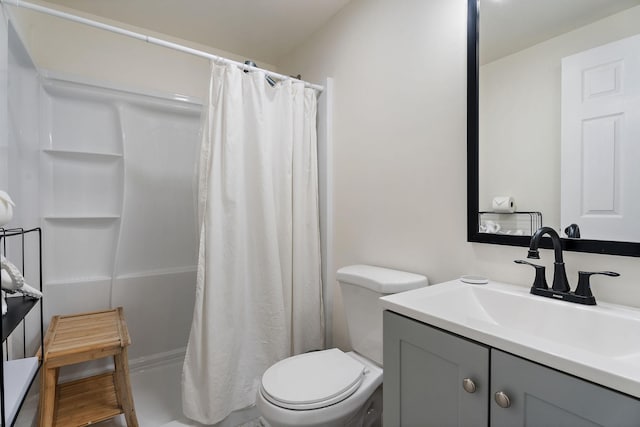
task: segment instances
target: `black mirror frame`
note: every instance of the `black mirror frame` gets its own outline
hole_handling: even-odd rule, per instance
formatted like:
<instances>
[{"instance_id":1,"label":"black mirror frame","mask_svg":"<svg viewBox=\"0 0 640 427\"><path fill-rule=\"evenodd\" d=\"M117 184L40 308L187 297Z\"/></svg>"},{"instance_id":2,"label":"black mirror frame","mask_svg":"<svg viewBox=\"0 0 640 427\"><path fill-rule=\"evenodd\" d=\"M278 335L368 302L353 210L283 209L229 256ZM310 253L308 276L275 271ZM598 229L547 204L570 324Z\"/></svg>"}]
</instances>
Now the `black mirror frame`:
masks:
<instances>
[{"instance_id":1,"label":"black mirror frame","mask_svg":"<svg viewBox=\"0 0 640 427\"><path fill-rule=\"evenodd\" d=\"M467 241L473 242L515 246L529 246L530 237L492 234L479 232L479 89L479 0L467 0L468 4L467 21ZM640 257L640 243L581 239L572 239L562 238L563 250L614 255ZM552 248L550 239L544 237L541 247Z\"/></svg>"}]
</instances>

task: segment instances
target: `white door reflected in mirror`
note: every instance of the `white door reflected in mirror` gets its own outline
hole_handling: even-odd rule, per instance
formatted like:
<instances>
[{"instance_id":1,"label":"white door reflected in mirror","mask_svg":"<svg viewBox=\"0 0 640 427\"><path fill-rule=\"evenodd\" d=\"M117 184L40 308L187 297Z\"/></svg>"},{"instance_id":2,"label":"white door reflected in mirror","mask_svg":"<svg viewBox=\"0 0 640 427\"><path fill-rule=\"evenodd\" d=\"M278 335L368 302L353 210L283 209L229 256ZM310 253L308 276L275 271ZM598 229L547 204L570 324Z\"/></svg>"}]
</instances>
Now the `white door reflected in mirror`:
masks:
<instances>
[{"instance_id":1,"label":"white door reflected in mirror","mask_svg":"<svg viewBox=\"0 0 640 427\"><path fill-rule=\"evenodd\" d=\"M566 57L562 61L561 197L561 220L562 228L574 223L579 225L582 236L593 239L627 241L640 241L640 197L640 169L637 164L640 159L640 34Z\"/></svg>"}]
</instances>

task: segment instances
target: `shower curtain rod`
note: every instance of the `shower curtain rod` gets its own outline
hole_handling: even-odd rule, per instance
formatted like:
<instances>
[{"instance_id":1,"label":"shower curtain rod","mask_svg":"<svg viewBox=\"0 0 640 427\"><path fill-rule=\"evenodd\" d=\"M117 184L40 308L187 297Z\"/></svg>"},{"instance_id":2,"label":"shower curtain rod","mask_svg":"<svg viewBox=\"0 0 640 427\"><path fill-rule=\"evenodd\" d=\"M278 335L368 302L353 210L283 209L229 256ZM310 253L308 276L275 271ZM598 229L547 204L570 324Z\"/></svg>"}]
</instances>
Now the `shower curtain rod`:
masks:
<instances>
[{"instance_id":1,"label":"shower curtain rod","mask_svg":"<svg viewBox=\"0 0 640 427\"><path fill-rule=\"evenodd\" d=\"M32 10L93 27L101 29L147 42L151 44L157 45L198 56L232 65L238 66L246 70L255 71L262 71L267 75L275 78L279 80L298 80L292 77L259 68L226 58L157 38L96 21L29 2L18 0L0 0L1 3ZM302 81L305 86L316 90L321 93L324 89L323 86Z\"/></svg>"}]
</instances>

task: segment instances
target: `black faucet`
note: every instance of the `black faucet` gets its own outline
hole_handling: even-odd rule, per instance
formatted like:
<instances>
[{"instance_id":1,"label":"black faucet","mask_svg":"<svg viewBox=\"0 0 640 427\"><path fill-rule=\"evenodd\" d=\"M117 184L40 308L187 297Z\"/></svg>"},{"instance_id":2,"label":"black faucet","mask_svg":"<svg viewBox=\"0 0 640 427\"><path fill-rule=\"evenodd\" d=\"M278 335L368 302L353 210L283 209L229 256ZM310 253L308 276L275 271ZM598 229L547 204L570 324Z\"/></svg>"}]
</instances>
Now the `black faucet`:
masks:
<instances>
[{"instance_id":1,"label":"black faucet","mask_svg":"<svg viewBox=\"0 0 640 427\"><path fill-rule=\"evenodd\" d=\"M579 282L575 292L571 292L570 288L566 275L565 266L563 260L561 240L557 232L553 229L549 227L541 227L533 234L527 258L540 259L538 249L541 237L546 234L551 238L553 245L555 255L553 284L550 290L546 283L544 266L537 265L521 260L516 260L515 263L529 265L535 268L536 274L533 285L531 289L532 294L588 305L596 305L595 297L591 294L589 279L591 275L598 274L615 277L620 275L617 273L608 271L598 272L579 272Z\"/></svg>"},{"instance_id":2,"label":"black faucet","mask_svg":"<svg viewBox=\"0 0 640 427\"><path fill-rule=\"evenodd\" d=\"M554 274L552 286L552 290L559 292L569 292L570 290L566 274L565 265L563 260L562 247L559 235L555 230L549 227L540 227L534 234L531 239L529 252L527 258L534 259L540 259L538 248L541 237L545 234L548 234L552 241L555 255L554 270Z\"/></svg>"}]
</instances>

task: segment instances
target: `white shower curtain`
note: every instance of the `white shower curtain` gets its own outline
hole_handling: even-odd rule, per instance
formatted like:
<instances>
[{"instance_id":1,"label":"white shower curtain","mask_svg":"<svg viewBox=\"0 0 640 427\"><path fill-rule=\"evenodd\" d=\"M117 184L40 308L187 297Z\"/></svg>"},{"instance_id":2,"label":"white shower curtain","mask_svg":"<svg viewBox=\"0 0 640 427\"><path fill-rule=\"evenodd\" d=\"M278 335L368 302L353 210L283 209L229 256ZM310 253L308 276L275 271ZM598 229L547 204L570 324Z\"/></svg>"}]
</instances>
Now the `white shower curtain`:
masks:
<instances>
[{"instance_id":1,"label":"white shower curtain","mask_svg":"<svg viewBox=\"0 0 640 427\"><path fill-rule=\"evenodd\" d=\"M316 124L316 93L299 82L284 81L271 88L262 72L245 73L236 66L212 63L210 88L204 112L198 191L200 239L195 309L183 371L183 409L186 416L204 424L215 424L236 410L253 405L263 372L273 363L290 355L323 347L323 321L317 178Z\"/></svg>"}]
</instances>

